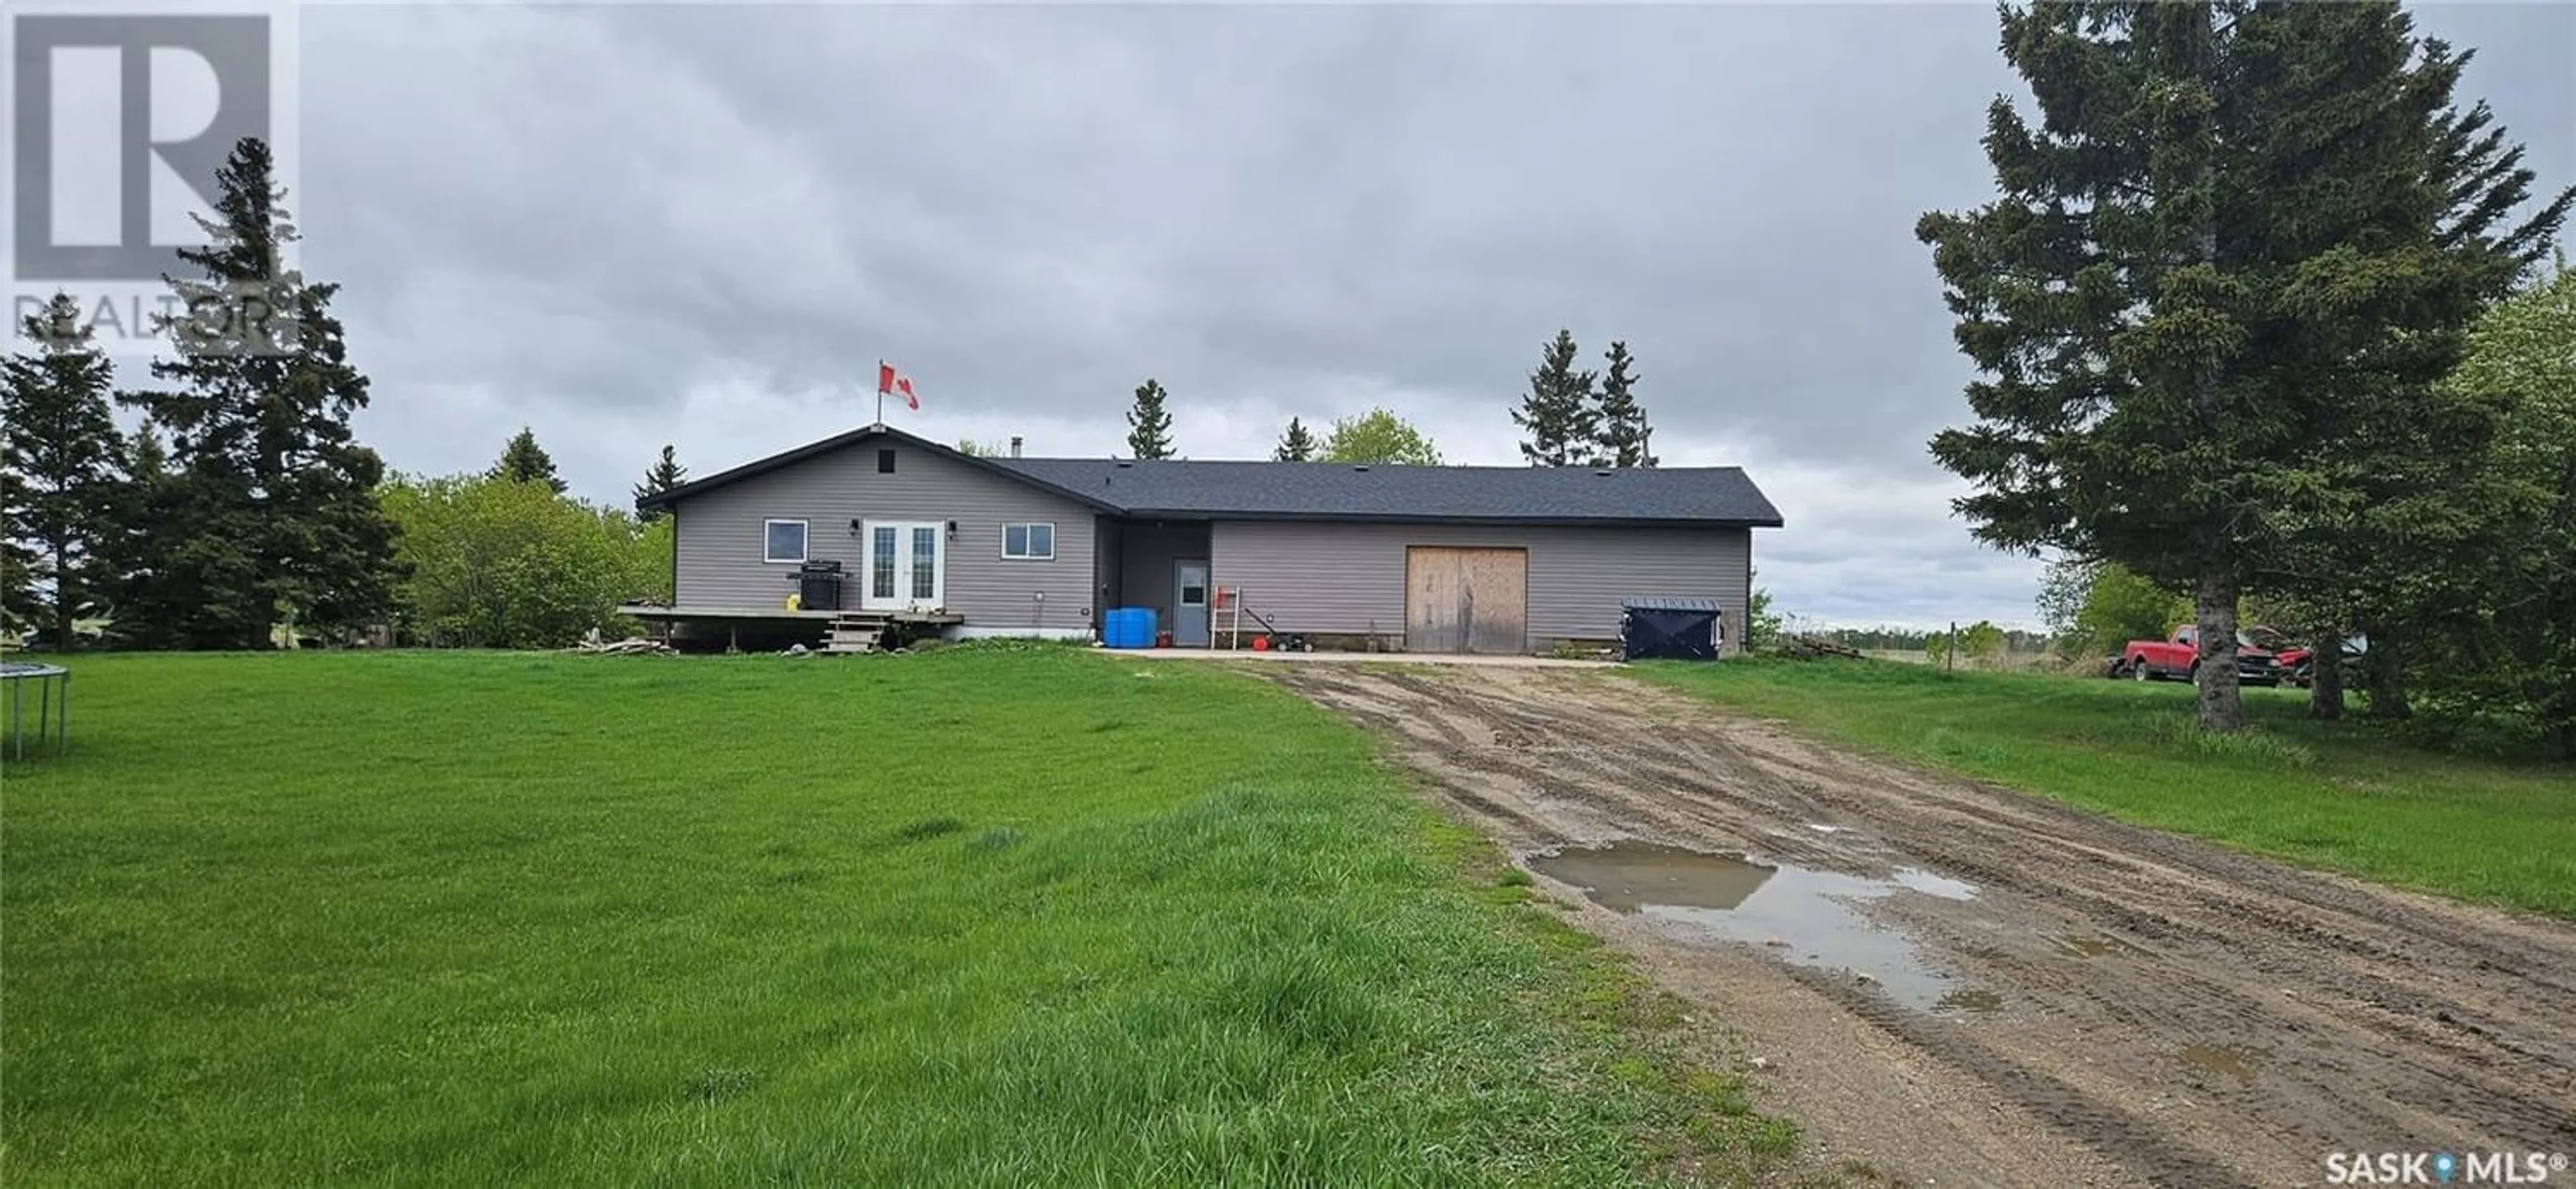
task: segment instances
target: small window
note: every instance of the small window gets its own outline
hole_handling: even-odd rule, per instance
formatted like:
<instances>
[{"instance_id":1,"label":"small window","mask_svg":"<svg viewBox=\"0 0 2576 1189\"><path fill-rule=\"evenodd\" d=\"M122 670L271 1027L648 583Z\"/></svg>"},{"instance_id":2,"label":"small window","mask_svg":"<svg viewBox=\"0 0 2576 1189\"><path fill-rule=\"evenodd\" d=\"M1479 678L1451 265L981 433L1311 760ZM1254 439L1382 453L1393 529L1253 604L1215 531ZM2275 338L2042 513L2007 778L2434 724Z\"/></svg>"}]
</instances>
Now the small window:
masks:
<instances>
[{"instance_id":1,"label":"small window","mask_svg":"<svg viewBox=\"0 0 2576 1189\"><path fill-rule=\"evenodd\" d=\"M1036 560L1050 560L1054 557L1053 540L1053 523L1027 523L1003 525L1004 545L1003 555L1007 559Z\"/></svg>"},{"instance_id":2,"label":"small window","mask_svg":"<svg viewBox=\"0 0 2576 1189\"><path fill-rule=\"evenodd\" d=\"M772 519L764 522L764 562L769 563L801 563L807 560L808 521L802 520L788 520Z\"/></svg>"},{"instance_id":3,"label":"small window","mask_svg":"<svg viewBox=\"0 0 2576 1189\"><path fill-rule=\"evenodd\" d=\"M894 473L896 469L895 463L896 451L889 448L879 450L877 457L877 469L879 473L886 474Z\"/></svg>"}]
</instances>

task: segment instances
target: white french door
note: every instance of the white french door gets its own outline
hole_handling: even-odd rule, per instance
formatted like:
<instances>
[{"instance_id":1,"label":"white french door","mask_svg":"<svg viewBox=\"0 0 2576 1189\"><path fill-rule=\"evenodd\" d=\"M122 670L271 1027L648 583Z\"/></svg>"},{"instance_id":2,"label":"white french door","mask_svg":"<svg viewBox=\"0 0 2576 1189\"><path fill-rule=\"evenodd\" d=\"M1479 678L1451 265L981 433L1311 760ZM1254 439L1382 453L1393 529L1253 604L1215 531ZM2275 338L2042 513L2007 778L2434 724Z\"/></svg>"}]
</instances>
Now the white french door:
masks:
<instances>
[{"instance_id":1,"label":"white french door","mask_svg":"<svg viewBox=\"0 0 2576 1189\"><path fill-rule=\"evenodd\" d=\"M865 540L860 607L864 610L932 610L944 606L945 525L932 522L865 521L863 525Z\"/></svg>"}]
</instances>

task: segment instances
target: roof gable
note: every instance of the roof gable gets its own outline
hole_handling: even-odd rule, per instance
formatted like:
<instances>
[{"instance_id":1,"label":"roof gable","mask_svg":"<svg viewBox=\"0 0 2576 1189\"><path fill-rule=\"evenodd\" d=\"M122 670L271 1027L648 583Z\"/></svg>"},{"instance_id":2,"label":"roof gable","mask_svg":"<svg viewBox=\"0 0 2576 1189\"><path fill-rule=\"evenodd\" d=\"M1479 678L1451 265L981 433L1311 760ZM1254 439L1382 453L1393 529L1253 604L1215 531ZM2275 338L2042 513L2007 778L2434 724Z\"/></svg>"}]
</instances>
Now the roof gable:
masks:
<instances>
[{"instance_id":1,"label":"roof gable","mask_svg":"<svg viewBox=\"0 0 2576 1189\"><path fill-rule=\"evenodd\" d=\"M1087 493L1061 488L1043 478L1001 466L999 460L971 454L877 423L747 463L639 500L639 507L673 507L686 498L762 475L880 438L968 464L1012 480L1069 498L1101 511L1117 513L1124 509Z\"/></svg>"}]
</instances>

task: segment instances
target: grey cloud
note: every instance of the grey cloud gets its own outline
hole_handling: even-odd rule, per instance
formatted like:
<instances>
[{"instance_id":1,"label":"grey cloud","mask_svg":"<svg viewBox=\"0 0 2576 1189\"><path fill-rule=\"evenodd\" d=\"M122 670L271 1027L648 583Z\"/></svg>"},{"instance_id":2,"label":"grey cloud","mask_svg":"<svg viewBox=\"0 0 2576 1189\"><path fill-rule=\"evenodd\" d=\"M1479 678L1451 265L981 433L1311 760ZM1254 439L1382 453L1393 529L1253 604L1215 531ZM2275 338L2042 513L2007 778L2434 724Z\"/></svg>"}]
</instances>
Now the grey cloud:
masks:
<instances>
[{"instance_id":1,"label":"grey cloud","mask_svg":"<svg viewBox=\"0 0 2576 1189\"><path fill-rule=\"evenodd\" d=\"M1984 5L1599 7L806 6L746 9L647 5L533 8L311 7L304 18L304 218L313 273L343 282L355 350L378 382L366 429L400 467L480 466L519 422L532 423L584 493L615 500L663 440L701 473L867 420L875 360L889 356L920 378L929 407L903 422L937 438L1024 436L1047 453L1116 450L1128 391L1149 373L1175 390L1181 446L1202 458L1260 454L1291 413L1317 423L1382 402L1415 419L1458 461L1514 461L1508 406L1547 335L1570 325L1594 357L1616 335L1635 347L1667 460L1747 464L1792 524L1759 545L1765 579L1789 606L1832 618L2027 618L2032 564L1979 550L1946 509L1953 490L1922 449L1931 431L1962 418L1960 362L1914 220L1924 210L1974 204L1991 188L1977 144L1988 99L2013 87ZM2482 50L2469 89L2492 98L2554 185L2576 176L2575 8L2442 4L2422 23Z\"/></svg>"}]
</instances>

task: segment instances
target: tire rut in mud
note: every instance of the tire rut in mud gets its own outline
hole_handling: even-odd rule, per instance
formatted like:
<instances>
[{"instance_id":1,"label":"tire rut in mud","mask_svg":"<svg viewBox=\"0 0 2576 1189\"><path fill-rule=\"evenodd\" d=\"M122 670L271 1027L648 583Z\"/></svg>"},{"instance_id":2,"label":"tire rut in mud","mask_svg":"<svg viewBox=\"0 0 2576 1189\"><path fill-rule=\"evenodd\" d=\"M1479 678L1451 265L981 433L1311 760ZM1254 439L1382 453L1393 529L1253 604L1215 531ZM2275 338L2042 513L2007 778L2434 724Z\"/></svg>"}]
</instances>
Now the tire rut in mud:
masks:
<instances>
[{"instance_id":1,"label":"tire rut in mud","mask_svg":"<svg viewBox=\"0 0 2576 1189\"><path fill-rule=\"evenodd\" d=\"M1907 933L1962 984L1997 992L2008 1005L1991 1019L1962 1020L1911 1009L1828 971L1774 962L1778 972L2138 1176L2169 1185L2316 1181L2326 1151L2436 1148L2576 1152L2576 928L2297 869L2204 842L2118 823L2056 802L1839 753L1783 730L1613 675L1532 669L1372 668L1309 664L1269 675L1383 734L1434 795L1519 854L1628 837L1874 876L1914 866L1978 885L1969 904L1901 897L1868 910Z\"/></svg>"}]
</instances>

